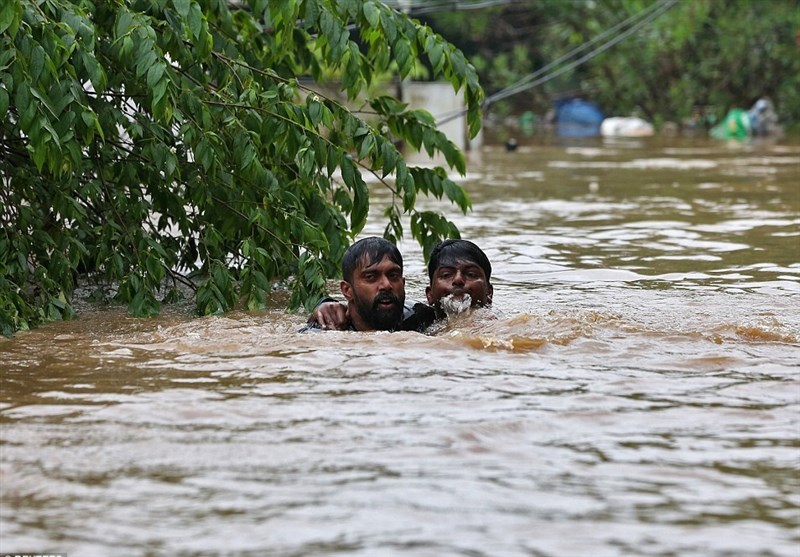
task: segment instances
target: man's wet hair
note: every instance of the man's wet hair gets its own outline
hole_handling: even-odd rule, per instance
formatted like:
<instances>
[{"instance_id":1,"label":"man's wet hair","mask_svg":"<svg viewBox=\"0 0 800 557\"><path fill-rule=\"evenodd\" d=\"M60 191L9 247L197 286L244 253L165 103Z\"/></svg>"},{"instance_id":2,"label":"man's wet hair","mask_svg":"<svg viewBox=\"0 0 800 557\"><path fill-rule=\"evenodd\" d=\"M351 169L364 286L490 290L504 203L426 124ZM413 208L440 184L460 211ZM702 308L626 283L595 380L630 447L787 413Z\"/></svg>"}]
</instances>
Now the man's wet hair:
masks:
<instances>
[{"instance_id":1,"label":"man's wet hair","mask_svg":"<svg viewBox=\"0 0 800 557\"><path fill-rule=\"evenodd\" d=\"M492 268L488 258L482 250L477 245L470 241L459 239L449 239L440 243L432 250L428 266L428 272L431 283L435 272L440 266L454 266L459 261L468 261L476 264L484 270L487 282L490 282Z\"/></svg>"},{"instance_id":2,"label":"man's wet hair","mask_svg":"<svg viewBox=\"0 0 800 557\"><path fill-rule=\"evenodd\" d=\"M342 264L342 271L343 279L352 284L353 274L359 265L369 266L379 263L384 257L388 256L391 261L403 268L403 261L401 253L395 245L385 239L378 237L368 237L360 240L355 243L348 248L343 257Z\"/></svg>"}]
</instances>

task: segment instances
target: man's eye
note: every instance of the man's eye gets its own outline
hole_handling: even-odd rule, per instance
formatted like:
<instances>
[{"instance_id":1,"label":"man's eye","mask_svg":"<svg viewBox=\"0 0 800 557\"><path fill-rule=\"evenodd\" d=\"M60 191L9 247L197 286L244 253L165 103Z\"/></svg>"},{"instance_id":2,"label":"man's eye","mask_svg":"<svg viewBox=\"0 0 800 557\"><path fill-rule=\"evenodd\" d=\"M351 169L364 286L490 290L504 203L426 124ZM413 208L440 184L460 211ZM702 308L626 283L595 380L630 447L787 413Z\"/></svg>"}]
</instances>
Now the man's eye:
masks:
<instances>
[{"instance_id":1,"label":"man's eye","mask_svg":"<svg viewBox=\"0 0 800 557\"><path fill-rule=\"evenodd\" d=\"M473 271L471 272L466 273L466 276L471 280L479 280L480 278L480 274L476 272Z\"/></svg>"}]
</instances>

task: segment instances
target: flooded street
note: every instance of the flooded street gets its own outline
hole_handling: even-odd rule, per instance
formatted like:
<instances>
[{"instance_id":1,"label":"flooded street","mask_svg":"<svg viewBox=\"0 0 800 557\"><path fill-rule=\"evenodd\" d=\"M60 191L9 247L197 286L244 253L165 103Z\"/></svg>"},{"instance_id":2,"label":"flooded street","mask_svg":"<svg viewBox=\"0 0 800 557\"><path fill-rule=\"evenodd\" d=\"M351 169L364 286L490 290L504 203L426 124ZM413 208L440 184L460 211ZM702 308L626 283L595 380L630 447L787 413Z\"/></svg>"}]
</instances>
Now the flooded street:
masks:
<instances>
[{"instance_id":1,"label":"flooded street","mask_svg":"<svg viewBox=\"0 0 800 557\"><path fill-rule=\"evenodd\" d=\"M436 327L431 333L296 333L306 318L283 311L287 295L276 293L274 310L200 318L172 308L156 319L132 319L121 309L81 305L79 318L0 339L0 552L66 552L70 557L143 556L360 556L469 557L756 556L798 557L800 544L800 143L744 144L679 139L524 145L512 153L493 145L471 155L464 184L474 208L466 217L435 200L420 199L417 206L446 209L465 237L481 245L493 264L494 307ZM421 251L410 237L399 245L406 261L407 298L422 300L427 282ZM380 234L385 194L375 189L372 218L363 235Z\"/></svg>"}]
</instances>

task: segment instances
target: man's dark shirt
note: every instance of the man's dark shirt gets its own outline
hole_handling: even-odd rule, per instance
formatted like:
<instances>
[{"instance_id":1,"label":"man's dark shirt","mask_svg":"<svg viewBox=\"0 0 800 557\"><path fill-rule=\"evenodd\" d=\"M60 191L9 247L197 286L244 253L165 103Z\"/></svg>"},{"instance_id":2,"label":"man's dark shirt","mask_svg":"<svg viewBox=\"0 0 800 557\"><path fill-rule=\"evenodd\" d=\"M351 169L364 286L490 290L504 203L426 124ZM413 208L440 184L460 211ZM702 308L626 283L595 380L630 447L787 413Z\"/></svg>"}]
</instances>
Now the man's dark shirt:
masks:
<instances>
[{"instance_id":1,"label":"man's dark shirt","mask_svg":"<svg viewBox=\"0 0 800 557\"><path fill-rule=\"evenodd\" d=\"M406 302L404 305L404 311L400 323L391 331L410 331L423 332L438 319L434 308L426 304L418 302L412 303ZM315 321L310 321L298 332L305 332L316 329L321 330L319 323ZM327 302L339 302L332 298L323 298L317 305ZM346 330L356 331L351 322Z\"/></svg>"},{"instance_id":2,"label":"man's dark shirt","mask_svg":"<svg viewBox=\"0 0 800 557\"><path fill-rule=\"evenodd\" d=\"M394 330L403 331L410 331L423 332L432 324L436 321L437 317L434 308L426 304L417 302L410 307L406 304L404 308L404 314L399 326Z\"/></svg>"}]
</instances>

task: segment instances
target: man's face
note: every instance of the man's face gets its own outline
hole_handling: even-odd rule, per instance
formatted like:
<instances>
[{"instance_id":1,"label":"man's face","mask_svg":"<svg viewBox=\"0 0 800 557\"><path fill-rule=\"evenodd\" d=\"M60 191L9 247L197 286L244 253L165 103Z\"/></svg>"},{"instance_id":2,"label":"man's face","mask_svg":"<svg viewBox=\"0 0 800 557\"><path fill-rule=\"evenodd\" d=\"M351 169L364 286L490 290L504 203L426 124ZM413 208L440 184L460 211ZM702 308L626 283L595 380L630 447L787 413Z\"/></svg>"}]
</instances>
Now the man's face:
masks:
<instances>
[{"instance_id":1,"label":"man's face","mask_svg":"<svg viewBox=\"0 0 800 557\"><path fill-rule=\"evenodd\" d=\"M457 299L462 299L467 295L471 296L471 307L490 305L493 292L493 288L487 279L486 275L481 266L471 261L461 260L444 262L434 272L431 284L426 290L428 304L437 305L443 297L450 295Z\"/></svg>"},{"instance_id":2,"label":"man's face","mask_svg":"<svg viewBox=\"0 0 800 557\"><path fill-rule=\"evenodd\" d=\"M404 309L405 291L405 281L401 267L386 256L380 262L370 265L368 261L362 261L354 271L352 283L341 281L341 290L348 302L350 319L357 330L387 330L395 328L402 319Z\"/></svg>"}]
</instances>

